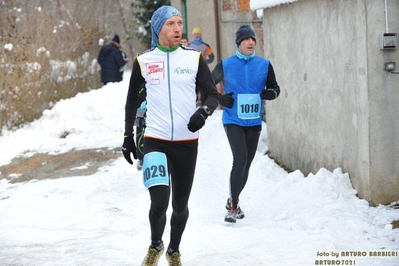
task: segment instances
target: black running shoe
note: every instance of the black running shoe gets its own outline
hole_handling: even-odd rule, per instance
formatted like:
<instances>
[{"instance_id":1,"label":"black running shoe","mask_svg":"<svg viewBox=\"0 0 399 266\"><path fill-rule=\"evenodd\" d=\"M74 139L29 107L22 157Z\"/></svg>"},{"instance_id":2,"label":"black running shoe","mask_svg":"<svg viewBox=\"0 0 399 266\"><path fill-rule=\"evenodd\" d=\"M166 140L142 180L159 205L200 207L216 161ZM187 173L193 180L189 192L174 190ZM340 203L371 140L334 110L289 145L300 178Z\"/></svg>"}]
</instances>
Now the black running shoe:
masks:
<instances>
[{"instance_id":1,"label":"black running shoe","mask_svg":"<svg viewBox=\"0 0 399 266\"><path fill-rule=\"evenodd\" d=\"M237 205L237 208L236 219L243 219L245 216L245 214L240 207L238 203ZM227 201L226 205L226 209L228 210L230 209L230 205L232 201L232 200L230 197Z\"/></svg>"}]
</instances>

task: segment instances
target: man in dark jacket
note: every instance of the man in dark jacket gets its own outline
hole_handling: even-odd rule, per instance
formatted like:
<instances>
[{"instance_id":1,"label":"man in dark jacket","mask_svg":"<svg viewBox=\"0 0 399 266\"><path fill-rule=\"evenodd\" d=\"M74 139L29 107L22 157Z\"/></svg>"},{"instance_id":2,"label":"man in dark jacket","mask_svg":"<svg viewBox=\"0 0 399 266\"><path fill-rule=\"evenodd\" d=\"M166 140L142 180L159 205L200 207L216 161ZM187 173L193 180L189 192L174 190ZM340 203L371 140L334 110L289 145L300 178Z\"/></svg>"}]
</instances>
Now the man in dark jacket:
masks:
<instances>
[{"instance_id":1,"label":"man in dark jacket","mask_svg":"<svg viewBox=\"0 0 399 266\"><path fill-rule=\"evenodd\" d=\"M109 82L118 82L122 81L121 71L125 65L128 59L124 59L122 52L120 49L120 40L118 35L115 35L110 44L103 46L100 51L98 57L98 62L101 67L101 81L105 86Z\"/></svg>"}]
</instances>

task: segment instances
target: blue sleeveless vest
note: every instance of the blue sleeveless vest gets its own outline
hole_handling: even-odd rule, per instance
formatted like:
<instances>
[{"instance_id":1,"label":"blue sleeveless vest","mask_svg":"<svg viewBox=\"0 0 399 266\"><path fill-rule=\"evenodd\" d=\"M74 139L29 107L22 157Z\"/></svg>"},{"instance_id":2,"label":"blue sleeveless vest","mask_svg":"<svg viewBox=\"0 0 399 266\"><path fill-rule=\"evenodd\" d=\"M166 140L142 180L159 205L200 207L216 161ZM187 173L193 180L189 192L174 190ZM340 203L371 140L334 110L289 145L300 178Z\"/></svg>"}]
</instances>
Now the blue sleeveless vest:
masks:
<instances>
[{"instance_id":1,"label":"blue sleeveless vest","mask_svg":"<svg viewBox=\"0 0 399 266\"><path fill-rule=\"evenodd\" d=\"M234 55L222 61L224 78L223 86L226 94L230 92L235 92L232 96L235 100L234 104L232 108L224 108L223 110L222 121L224 125L229 124L233 124L246 127L262 125L262 117L251 119L242 119L238 117L238 100L237 98L238 94L258 94L265 88L268 75L269 62L268 60L257 56L250 58L247 60L241 59ZM260 100L260 114L263 114L264 101Z\"/></svg>"}]
</instances>

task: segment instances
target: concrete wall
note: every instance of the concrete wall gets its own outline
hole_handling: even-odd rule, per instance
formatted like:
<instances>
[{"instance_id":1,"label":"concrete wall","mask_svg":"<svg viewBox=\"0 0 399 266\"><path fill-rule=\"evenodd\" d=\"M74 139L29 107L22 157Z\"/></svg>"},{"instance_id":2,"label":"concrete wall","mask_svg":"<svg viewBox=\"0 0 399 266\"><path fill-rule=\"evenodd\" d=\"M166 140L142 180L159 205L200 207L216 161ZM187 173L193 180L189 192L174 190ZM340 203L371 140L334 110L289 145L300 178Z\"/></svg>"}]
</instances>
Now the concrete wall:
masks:
<instances>
[{"instance_id":1,"label":"concrete wall","mask_svg":"<svg viewBox=\"0 0 399 266\"><path fill-rule=\"evenodd\" d=\"M396 71L399 72L399 49L393 50L379 50L379 34L384 33L385 28L384 1L379 1L367 0L367 31L368 63L369 73L368 78L370 114L369 120L370 146L370 182L371 198L373 202L384 203L390 200L399 198L399 74L390 74L383 70L385 62L396 62L397 67ZM390 32L399 33L399 1L395 0L388 0L388 24Z\"/></svg>"},{"instance_id":2,"label":"concrete wall","mask_svg":"<svg viewBox=\"0 0 399 266\"><path fill-rule=\"evenodd\" d=\"M306 175L323 167L332 170L338 167L349 173L354 187L358 191L359 197L364 198L374 204L387 203L399 199L399 136L398 132L399 96L399 75L390 74L383 70L384 62L395 61L399 64L398 50L390 51L379 51L379 35L385 31L384 1L366 0L302 0L291 4L282 5L264 10L264 19L263 23L265 46L265 57L269 58L273 65L282 91L280 97L266 105L266 119L268 126L269 145L271 156L291 169L299 169ZM399 1L388 0L390 32L399 32Z\"/></svg>"}]
</instances>

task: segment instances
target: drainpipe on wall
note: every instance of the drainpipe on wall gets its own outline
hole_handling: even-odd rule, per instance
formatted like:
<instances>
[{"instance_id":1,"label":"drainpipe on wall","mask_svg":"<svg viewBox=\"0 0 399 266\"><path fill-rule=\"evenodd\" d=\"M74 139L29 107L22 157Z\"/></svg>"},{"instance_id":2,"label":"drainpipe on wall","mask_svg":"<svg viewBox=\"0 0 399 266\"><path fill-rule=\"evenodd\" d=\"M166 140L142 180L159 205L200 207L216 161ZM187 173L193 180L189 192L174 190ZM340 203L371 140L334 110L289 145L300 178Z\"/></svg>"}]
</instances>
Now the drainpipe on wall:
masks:
<instances>
[{"instance_id":1,"label":"drainpipe on wall","mask_svg":"<svg viewBox=\"0 0 399 266\"><path fill-rule=\"evenodd\" d=\"M387 0L385 0L385 11L384 9L385 13L385 21L386 27L385 32L388 33L389 33L388 24L388 11Z\"/></svg>"},{"instance_id":2,"label":"drainpipe on wall","mask_svg":"<svg viewBox=\"0 0 399 266\"><path fill-rule=\"evenodd\" d=\"M220 39L220 23L219 25L220 20L219 15L218 0L214 0L214 9L215 23L216 41L216 58L218 63L221 59Z\"/></svg>"},{"instance_id":3,"label":"drainpipe on wall","mask_svg":"<svg viewBox=\"0 0 399 266\"><path fill-rule=\"evenodd\" d=\"M389 50L396 49L397 47L398 40L397 35L397 33L389 33L389 28L388 23L389 25L388 18L388 7L387 0L385 0L385 10L384 8L385 16L385 33L381 34L380 35L380 49L383 50ZM395 68L396 62L385 62L384 67L385 65L384 70L387 71L392 74L399 74L399 72L394 72Z\"/></svg>"},{"instance_id":4,"label":"drainpipe on wall","mask_svg":"<svg viewBox=\"0 0 399 266\"><path fill-rule=\"evenodd\" d=\"M183 14L184 22L184 30L187 35L188 33L187 28L188 30L187 19L187 5L186 0L183 0L182 3Z\"/></svg>"}]
</instances>

